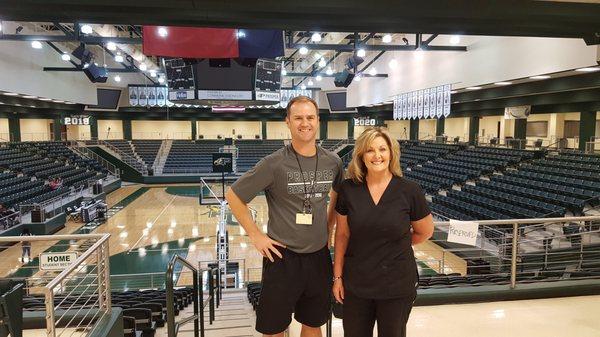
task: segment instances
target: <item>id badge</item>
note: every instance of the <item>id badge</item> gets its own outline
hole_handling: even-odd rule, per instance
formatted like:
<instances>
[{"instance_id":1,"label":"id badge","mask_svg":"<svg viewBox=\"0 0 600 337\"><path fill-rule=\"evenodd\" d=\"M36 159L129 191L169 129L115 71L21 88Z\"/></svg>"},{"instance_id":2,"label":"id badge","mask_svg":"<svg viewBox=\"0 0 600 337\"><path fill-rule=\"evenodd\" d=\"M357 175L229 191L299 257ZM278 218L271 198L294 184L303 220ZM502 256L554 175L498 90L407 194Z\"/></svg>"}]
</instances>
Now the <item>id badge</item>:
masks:
<instances>
[{"instance_id":1,"label":"id badge","mask_svg":"<svg viewBox=\"0 0 600 337\"><path fill-rule=\"evenodd\" d=\"M297 224L306 225L312 225L312 214L308 213L296 213L296 222Z\"/></svg>"}]
</instances>

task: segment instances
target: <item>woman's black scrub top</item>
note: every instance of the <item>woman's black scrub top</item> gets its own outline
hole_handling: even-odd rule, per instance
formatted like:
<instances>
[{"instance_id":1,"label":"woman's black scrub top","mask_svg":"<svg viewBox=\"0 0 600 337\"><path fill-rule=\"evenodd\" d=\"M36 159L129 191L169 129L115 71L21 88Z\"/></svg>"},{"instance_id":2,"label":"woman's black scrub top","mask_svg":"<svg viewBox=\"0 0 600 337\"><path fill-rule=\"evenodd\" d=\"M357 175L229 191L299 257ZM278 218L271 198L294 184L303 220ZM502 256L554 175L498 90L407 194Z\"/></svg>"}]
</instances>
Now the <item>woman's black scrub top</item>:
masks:
<instances>
[{"instance_id":1,"label":"woman's black scrub top","mask_svg":"<svg viewBox=\"0 0 600 337\"><path fill-rule=\"evenodd\" d=\"M376 206L369 192L366 182L356 183L349 179L343 182L338 193L336 210L339 214L346 215L350 231L350 235L345 257L343 272L343 282L345 289L359 297L373 299L384 299L415 296L418 283L418 274L411 242L411 221L419 220L431 214L422 190L418 184L394 175Z\"/></svg>"}]
</instances>

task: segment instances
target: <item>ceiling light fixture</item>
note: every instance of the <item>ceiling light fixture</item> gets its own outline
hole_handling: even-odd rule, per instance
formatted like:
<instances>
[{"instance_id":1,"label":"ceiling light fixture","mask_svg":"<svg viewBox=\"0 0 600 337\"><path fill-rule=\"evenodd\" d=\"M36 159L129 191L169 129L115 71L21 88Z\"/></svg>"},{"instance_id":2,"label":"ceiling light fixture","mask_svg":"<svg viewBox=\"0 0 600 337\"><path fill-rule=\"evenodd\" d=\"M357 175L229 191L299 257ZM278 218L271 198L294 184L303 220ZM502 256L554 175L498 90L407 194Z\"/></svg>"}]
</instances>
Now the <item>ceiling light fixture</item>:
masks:
<instances>
[{"instance_id":1,"label":"ceiling light fixture","mask_svg":"<svg viewBox=\"0 0 600 337\"><path fill-rule=\"evenodd\" d=\"M391 34L385 34L382 38L382 42L384 43L388 43L392 42L392 38Z\"/></svg>"},{"instance_id":2,"label":"ceiling light fixture","mask_svg":"<svg viewBox=\"0 0 600 337\"><path fill-rule=\"evenodd\" d=\"M111 51L115 51L117 47L115 43L113 42L108 42L106 46L107 49Z\"/></svg>"},{"instance_id":3,"label":"ceiling light fixture","mask_svg":"<svg viewBox=\"0 0 600 337\"><path fill-rule=\"evenodd\" d=\"M478 86L470 86L472 87L468 87L465 89L470 90L478 90L482 88Z\"/></svg>"},{"instance_id":4,"label":"ceiling light fixture","mask_svg":"<svg viewBox=\"0 0 600 337\"><path fill-rule=\"evenodd\" d=\"M246 37L246 33L242 30L238 30L237 32L237 36L238 38L242 38Z\"/></svg>"},{"instance_id":5,"label":"ceiling light fixture","mask_svg":"<svg viewBox=\"0 0 600 337\"><path fill-rule=\"evenodd\" d=\"M590 72L599 71L600 69L600 67L586 67L582 68L576 69L576 71L581 72Z\"/></svg>"},{"instance_id":6,"label":"ceiling light fixture","mask_svg":"<svg viewBox=\"0 0 600 337\"><path fill-rule=\"evenodd\" d=\"M116 82L120 82L121 81L121 77L118 75L117 74L114 78L114 79Z\"/></svg>"},{"instance_id":7,"label":"ceiling light fixture","mask_svg":"<svg viewBox=\"0 0 600 337\"><path fill-rule=\"evenodd\" d=\"M80 30L82 33L87 35L92 33L93 31L92 27L88 24L83 24L80 28Z\"/></svg>"},{"instance_id":8,"label":"ceiling light fixture","mask_svg":"<svg viewBox=\"0 0 600 337\"><path fill-rule=\"evenodd\" d=\"M326 62L322 57L318 64L320 68L321 67L322 68L326 66Z\"/></svg>"},{"instance_id":9,"label":"ceiling light fixture","mask_svg":"<svg viewBox=\"0 0 600 337\"><path fill-rule=\"evenodd\" d=\"M396 69L398 65L398 63L396 59L394 58L389 61L388 66L392 69Z\"/></svg>"},{"instance_id":10,"label":"ceiling light fixture","mask_svg":"<svg viewBox=\"0 0 600 337\"><path fill-rule=\"evenodd\" d=\"M31 44L32 48L37 49L41 49L42 47L42 43L40 41L34 40L36 41L32 41Z\"/></svg>"},{"instance_id":11,"label":"ceiling light fixture","mask_svg":"<svg viewBox=\"0 0 600 337\"><path fill-rule=\"evenodd\" d=\"M302 55L306 55L308 53L308 49L306 47L302 47L299 49L299 53Z\"/></svg>"},{"instance_id":12,"label":"ceiling light fixture","mask_svg":"<svg viewBox=\"0 0 600 337\"><path fill-rule=\"evenodd\" d=\"M164 38L164 37L168 36L168 31L166 27L159 27L157 31L157 32L159 36Z\"/></svg>"},{"instance_id":13,"label":"ceiling light fixture","mask_svg":"<svg viewBox=\"0 0 600 337\"><path fill-rule=\"evenodd\" d=\"M163 84L165 81L164 77L160 76L162 77L159 77L158 82L161 84Z\"/></svg>"},{"instance_id":14,"label":"ceiling light fixture","mask_svg":"<svg viewBox=\"0 0 600 337\"><path fill-rule=\"evenodd\" d=\"M302 90L306 90L306 85L302 84L301 87Z\"/></svg>"},{"instance_id":15,"label":"ceiling light fixture","mask_svg":"<svg viewBox=\"0 0 600 337\"><path fill-rule=\"evenodd\" d=\"M17 96L20 94L16 93L10 92L7 92L3 93L4 95L11 96Z\"/></svg>"},{"instance_id":16,"label":"ceiling light fixture","mask_svg":"<svg viewBox=\"0 0 600 337\"><path fill-rule=\"evenodd\" d=\"M326 74L328 75L332 75L333 73L333 71L331 67L328 67L326 70Z\"/></svg>"},{"instance_id":17,"label":"ceiling light fixture","mask_svg":"<svg viewBox=\"0 0 600 337\"><path fill-rule=\"evenodd\" d=\"M282 69L281 74L284 76L288 75L287 74L287 70L286 69Z\"/></svg>"},{"instance_id":18,"label":"ceiling light fixture","mask_svg":"<svg viewBox=\"0 0 600 337\"><path fill-rule=\"evenodd\" d=\"M546 75L538 75L529 77L531 79L547 79L551 77L552 76Z\"/></svg>"},{"instance_id":19,"label":"ceiling light fixture","mask_svg":"<svg viewBox=\"0 0 600 337\"><path fill-rule=\"evenodd\" d=\"M317 81L321 81L322 80L322 76L321 75L317 75L316 78Z\"/></svg>"},{"instance_id":20,"label":"ceiling light fixture","mask_svg":"<svg viewBox=\"0 0 600 337\"><path fill-rule=\"evenodd\" d=\"M513 82L506 81L503 81L494 83L496 85L502 86L505 85L511 85L512 83Z\"/></svg>"},{"instance_id":21,"label":"ceiling light fixture","mask_svg":"<svg viewBox=\"0 0 600 337\"><path fill-rule=\"evenodd\" d=\"M115 62L121 63L124 62L124 58L119 52L114 58Z\"/></svg>"},{"instance_id":22,"label":"ceiling light fixture","mask_svg":"<svg viewBox=\"0 0 600 337\"><path fill-rule=\"evenodd\" d=\"M362 77L362 74L361 73L357 74L354 78L354 81L358 81L357 82L361 81Z\"/></svg>"},{"instance_id":23,"label":"ceiling light fixture","mask_svg":"<svg viewBox=\"0 0 600 337\"><path fill-rule=\"evenodd\" d=\"M369 72L369 73L371 76L375 76L377 75L377 71L375 67L372 67Z\"/></svg>"},{"instance_id":24,"label":"ceiling light fixture","mask_svg":"<svg viewBox=\"0 0 600 337\"><path fill-rule=\"evenodd\" d=\"M64 61L70 61L71 59L70 55L68 53L64 53L61 55L61 59Z\"/></svg>"},{"instance_id":25,"label":"ceiling light fixture","mask_svg":"<svg viewBox=\"0 0 600 337\"><path fill-rule=\"evenodd\" d=\"M144 63L140 63L139 68L142 71L146 71L147 69L147 65Z\"/></svg>"},{"instance_id":26,"label":"ceiling light fixture","mask_svg":"<svg viewBox=\"0 0 600 337\"><path fill-rule=\"evenodd\" d=\"M307 84L310 86L313 86L314 84L315 83L311 80L309 80Z\"/></svg>"},{"instance_id":27,"label":"ceiling light fixture","mask_svg":"<svg viewBox=\"0 0 600 337\"><path fill-rule=\"evenodd\" d=\"M311 41L314 42L320 42L322 38L320 33L316 32L314 32L311 37Z\"/></svg>"},{"instance_id":28,"label":"ceiling light fixture","mask_svg":"<svg viewBox=\"0 0 600 337\"><path fill-rule=\"evenodd\" d=\"M150 76L154 78L155 76L156 78L157 74L155 70L150 70Z\"/></svg>"},{"instance_id":29,"label":"ceiling light fixture","mask_svg":"<svg viewBox=\"0 0 600 337\"><path fill-rule=\"evenodd\" d=\"M358 50L356 54L359 57L365 57L366 53L365 49L362 48Z\"/></svg>"},{"instance_id":30,"label":"ceiling light fixture","mask_svg":"<svg viewBox=\"0 0 600 337\"><path fill-rule=\"evenodd\" d=\"M460 36L458 35L455 35L451 36L449 41L451 45L452 44L455 45L459 43L460 43Z\"/></svg>"}]
</instances>

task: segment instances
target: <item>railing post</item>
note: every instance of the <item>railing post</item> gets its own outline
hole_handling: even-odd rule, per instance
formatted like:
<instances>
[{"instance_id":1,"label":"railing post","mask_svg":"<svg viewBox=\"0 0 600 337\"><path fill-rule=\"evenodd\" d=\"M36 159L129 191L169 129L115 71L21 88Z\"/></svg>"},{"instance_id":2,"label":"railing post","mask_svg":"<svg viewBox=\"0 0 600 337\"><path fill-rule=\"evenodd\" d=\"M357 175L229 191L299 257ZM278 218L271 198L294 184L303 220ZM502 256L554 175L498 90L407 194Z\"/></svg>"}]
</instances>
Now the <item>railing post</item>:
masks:
<instances>
[{"instance_id":1,"label":"railing post","mask_svg":"<svg viewBox=\"0 0 600 337\"><path fill-rule=\"evenodd\" d=\"M54 308L54 298L53 289L46 289L45 303L46 309L46 323L47 337L56 337L55 325Z\"/></svg>"},{"instance_id":2,"label":"railing post","mask_svg":"<svg viewBox=\"0 0 600 337\"><path fill-rule=\"evenodd\" d=\"M513 290L516 286L517 261L518 247L518 223L514 223L513 226L512 240L511 273L511 281L510 286Z\"/></svg>"},{"instance_id":3,"label":"railing post","mask_svg":"<svg viewBox=\"0 0 600 337\"><path fill-rule=\"evenodd\" d=\"M213 270L211 267L208 271L209 296L210 299L209 304L209 324L213 325L212 324L214 319L215 304L214 283L214 277Z\"/></svg>"},{"instance_id":4,"label":"railing post","mask_svg":"<svg viewBox=\"0 0 600 337\"><path fill-rule=\"evenodd\" d=\"M175 306L173 284L173 279L174 263L170 263L167 269L165 282L166 288L167 313L167 337L176 337L175 316Z\"/></svg>"},{"instance_id":5,"label":"railing post","mask_svg":"<svg viewBox=\"0 0 600 337\"><path fill-rule=\"evenodd\" d=\"M200 323L200 337L205 337L205 333L204 308L204 288L203 290L204 281L203 272L201 268L199 268L199 293L194 295L199 298L200 308L199 307L200 313L199 312Z\"/></svg>"}]
</instances>

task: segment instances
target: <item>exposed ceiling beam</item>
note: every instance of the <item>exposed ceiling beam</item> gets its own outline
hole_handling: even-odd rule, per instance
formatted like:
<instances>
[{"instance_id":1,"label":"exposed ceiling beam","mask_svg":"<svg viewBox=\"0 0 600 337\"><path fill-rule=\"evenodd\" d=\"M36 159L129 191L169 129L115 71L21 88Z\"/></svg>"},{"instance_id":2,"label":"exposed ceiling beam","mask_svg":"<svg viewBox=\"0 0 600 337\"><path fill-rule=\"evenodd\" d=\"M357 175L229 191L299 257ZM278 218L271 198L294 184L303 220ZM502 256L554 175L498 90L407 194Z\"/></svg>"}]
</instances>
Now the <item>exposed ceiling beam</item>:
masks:
<instances>
[{"instance_id":1,"label":"exposed ceiling beam","mask_svg":"<svg viewBox=\"0 0 600 337\"><path fill-rule=\"evenodd\" d=\"M425 46L429 45L429 43L430 43L439 35L437 34L432 34L428 39L422 42L422 45Z\"/></svg>"},{"instance_id":2,"label":"exposed ceiling beam","mask_svg":"<svg viewBox=\"0 0 600 337\"><path fill-rule=\"evenodd\" d=\"M0 34L0 40L19 41L33 41L35 40L43 42L81 42L87 44L95 44L93 45L104 44L111 42L122 44L142 44L142 38L116 37L85 36L78 38L73 35L31 35L9 34Z\"/></svg>"},{"instance_id":3,"label":"exposed ceiling beam","mask_svg":"<svg viewBox=\"0 0 600 337\"><path fill-rule=\"evenodd\" d=\"M76 68L62 67L45 67L44 66L43 71L68 72L75 72L84 71L83 67L82 67L78 65ZM108 73L143 73L141 70L134 68L107 68Z\"/></svg>"},{"instance_id":4,"label":"exposed ceiling beam","mask_svg":"<svg viewBox=\"0 0 600 337\"><path fill-rule=\"evenodd\" d=\"M328 75L324 72L316 72L312 73L288 73L287 76L294 77L304 77L302 76L309 77L313 77L317 75L319 75L323 77L335 77L335 74L329 75ZM368 74L364 74L364 77L379 77L384 78L388 77L388 74L378 74L374 75Z\"/></svg>"},{"instance_id":5,"label":"exposed ceiling beam","mask_svg":"<svg viewBox=\"0 0 600 337\"><path fill-rule=\"evenodd\" d=\"M292 45L291 48L298 48L305 47L310 50L333 50L343 52L354 52L355 48L354 45L321 44L299 44ZM413 51L417 49L419 45L361 45L357 46L368 51ZM427 46L421 45L421 49L425 51L467 51L467 46Z\"/></svg>"}]
</instances>

